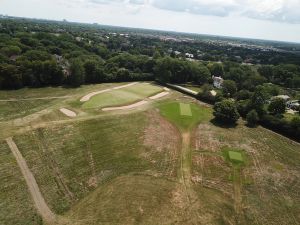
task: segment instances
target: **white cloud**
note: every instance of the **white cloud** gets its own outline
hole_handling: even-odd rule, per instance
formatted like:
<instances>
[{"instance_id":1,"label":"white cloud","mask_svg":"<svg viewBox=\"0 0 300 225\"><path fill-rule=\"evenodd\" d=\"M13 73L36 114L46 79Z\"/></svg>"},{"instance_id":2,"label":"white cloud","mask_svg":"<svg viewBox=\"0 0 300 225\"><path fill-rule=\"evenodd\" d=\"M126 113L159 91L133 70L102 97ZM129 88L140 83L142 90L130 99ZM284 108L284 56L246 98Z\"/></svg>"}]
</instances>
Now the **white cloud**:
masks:
<instances>
[{"instance_id":1,"label":"white cloud","mask_svg":"<svg viewBox=\"0 0 300 225\"><path fill-rule=\"evenodd\" d=\"M218 16L222 17L232 15L239 15L256 19L265 20L270 20L291 23L300 23L300 0L68 0L70 1L83 3L104 4L120 4L125 6L132 5L136 5L143 6L150 5L157 8L170 11L183 12L187 12L193 14ZM136 9L141 10L141 8L134 7Z\"/></svg>"},{"instance_id":2,"label":"white cloud","mask_svg":"<svg viewBox=\"0 0 300 225\"><path fill-rule=\"evenodd\" d=\"M175 0L171 1L167 0L160 0L162 3L171 2L170 4L176 5L175 9L163 9L154 4L154 0L46 0L1 0L0 14L36 18L41 18L58 20L67 19L68 21L106 24L111 25L168 30L217 35L247 37L300 42L299 0L226 0L187 0L188 4L183 1Z\"/></svg>"}]
</instances>

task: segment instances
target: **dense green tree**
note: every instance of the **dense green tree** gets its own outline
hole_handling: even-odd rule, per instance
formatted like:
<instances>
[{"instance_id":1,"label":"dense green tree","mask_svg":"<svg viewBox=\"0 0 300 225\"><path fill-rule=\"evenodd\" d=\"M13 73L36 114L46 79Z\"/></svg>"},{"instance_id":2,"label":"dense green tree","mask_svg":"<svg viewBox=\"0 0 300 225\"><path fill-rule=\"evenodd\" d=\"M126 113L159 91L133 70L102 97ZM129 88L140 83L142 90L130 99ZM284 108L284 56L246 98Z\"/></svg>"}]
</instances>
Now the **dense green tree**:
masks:
<instances>
[{"instance_id":1,"label":"dense green tree","mask_svg":"<svg viewBox=\"0 0 300 225\"><path fill-rule=\"evenodd\" d=\"M5 64L0 64L0 87L3 89L17 89L22 87L23 86L22 81L22 77L20 73L17 68L13 65Z\"/></svg>"},{"instance_id":2,"label":"dense green tree","mask_svg":"<svg viewBox=\"0 0 300 225\"><path fill-rule=\"evenodd\" d=\"M207 67L201 64L191 63L190 67L192 76L195 83L196 82L198 84L202 84L207 83L211 76L210 72Z\"/></svg>"},{"instance_id":3,"label":"dense green tree","mask_svg":"<svg viewBox=\"0 0 300 225\"><path fill-rule=\"evenodd\" d=\"M256 110L256 111L260 116L264 114L265 112L264 106L267 102L267 101L270 97L270 96L266 90L261 85L257 87L256 88L250 100L250 106L251 108Z\"/></svg>"},{"instance_id":4,"label":"dense green tree","mask_svg":"<svg viewBox=\"0 0 300 225\"><path fill-rule=\"evenodd\" d=\"M246 118L248 126L252 127L256 125L258 123L259 119L258 113L254 110L252 110L247 114Z\"/></svg>"},{"instance_id":5,"label":"dense green tree","mask_svg":"<svg viewBox=\"0 0 300 225\"><path fill-rule=\"evenodd\" d=\"M85 77L85 73L83 65L80 60L76 59L75 59L71 61L70 71L71 71L69 78L68 76L68 81L70 85L74 87L78 87L84 83Z\"/></svg>"},{"instance_id":6,"label":"dense green tree","mask_svg":"<svg viewBox=\"0 0 300 225\"><path fill-rule=\"evenodd\" d=\"M210 71L213 76L223 76L224 74L224 69L222 64L220 63L214 63L208 66L208 67Z\"/></svg>"},{"instance_id":7,"label":"dense green tree","mask_svg":"<svg viewBox=\"0 0 300 225\"><path fill-rule=\"evenodd\" d=\"M280 98L274 98L271 102L268 107L268 111L272 114L276 115L278 114L280 115L284 113L286 109L286 105L285 100L284 100Z\"/></svg>"},{"instance_id":8,"label":"dense green tree","mask_svg":"<svg viewBox=\"0 0 300 225\"><path fill-rule=\"evenodd\" d=\"M231 100L223 100L223 101L215 103L214 107L214 111L213 113L217 121L221 122L222 123L227 123L234 124L238 120L240 116L238 112L234 102Z\"/></svg>"},{"instance_id":9,"label":"dense green tree","mask_svg":"<svg viewBox=\"0 0 300 225\"><path fill-rule=\"evenodd\" d=\"M237 87L235 82L231 80L225 80L223 83L222 88L224 95L229 97L233 97L233 96L237 91Z\"/></svg>"},{"instance_id":10,"label":"dense green tree","mask_svg":"<svg viewBox=\"0 0 300 225\"><path fill-rule=\"evenodd\" d=\"M17 46L7 46L0 49L1 54L2 53L9 57L15 55L19 55L21 53L21 49Z\"/></svg>"}]
</instances>

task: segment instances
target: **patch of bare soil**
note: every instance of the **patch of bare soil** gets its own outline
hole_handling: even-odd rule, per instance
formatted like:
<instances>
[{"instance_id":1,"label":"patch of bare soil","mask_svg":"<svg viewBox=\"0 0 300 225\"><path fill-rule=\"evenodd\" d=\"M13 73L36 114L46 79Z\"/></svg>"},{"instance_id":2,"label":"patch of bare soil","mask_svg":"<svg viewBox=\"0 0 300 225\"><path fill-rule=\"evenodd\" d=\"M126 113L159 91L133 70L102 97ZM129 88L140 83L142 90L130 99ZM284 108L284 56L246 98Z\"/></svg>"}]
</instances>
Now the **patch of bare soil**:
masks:
<instances>
[{"instance_id":1,"label":"patch of bare soil","mask_svg":"<svg viewBox=\"0 0 300 225\"><path fill-rule=\"evenodd\" d=\"M221 143L217 140L215 135L211 129L210 125L206 124L200 124L194 134L193 140L194 140L192 144L193 148L197 150L205 150L215 152L219 150L221 146Z\"/></svg>"},{"instance_id":2,"label":"patch of bare soil","mask_svg":"<svg viewBox=\"0 0 300 225\"><path fill-rule=\"evenodd\" d=\"M150 162L154 163L158 163L157 160L162 161L161 157L157 159L157 154L165 154L165 156L162 163L165 171L168 175L172 176L176 176L176 170L178 155L180 144L180 135L178 131L174 126L159 115L159 113L154 110L147 112L149 124L144 131L144 138L143 142L146 147L150 150L142 155L147 158Z\"/></svg>"},{"instance_id":3,"label":"patch of bare soil","mask_svg":"<svg viewBox=\"0 0 300 225\"><path fill-rule=\"evenodd\" d=\"M61 108L60 111L67 116L72 118L77 116L78 115L74 112L70 110L65 108Z\"/></svg>"}]
</instances>

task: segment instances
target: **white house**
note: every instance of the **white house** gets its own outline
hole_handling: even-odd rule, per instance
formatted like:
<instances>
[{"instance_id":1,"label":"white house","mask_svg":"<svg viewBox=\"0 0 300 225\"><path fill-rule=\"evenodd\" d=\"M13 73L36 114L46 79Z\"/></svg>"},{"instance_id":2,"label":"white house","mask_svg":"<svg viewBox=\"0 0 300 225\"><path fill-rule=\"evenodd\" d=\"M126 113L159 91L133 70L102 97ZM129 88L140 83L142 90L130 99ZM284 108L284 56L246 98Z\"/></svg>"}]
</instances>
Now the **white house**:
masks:
<instances>
[{"instance_id":1,"label":"white house","mask_svg":"<svg viewBox=\"0 0 300 225\"><path fill-rule=\"evenodd\" d=\"M220 88L218 89L222 88L222 87L224 80L222 77L212 76L213 82L213 86L216 88Z\"/></svg>"},{"instance_id":2,"label":"white house","mask_svg":"<svg viewBox=\"0 0 300 225\"><path fill-rule=\"evenodd\" d=\"M287 102L288 100L289 102L290 98L288 95L280 95L272 97L272 100L277 98L282 99Z\"/></svg>"},{"instance_id":3,"label":"white house","mask_svg":"<svg viewBox=\"0 0 300 225\"><path fill-rule=\"evenodd\" d=\"M188 58L194 58L194 55L190 53L185 53L185 56Z\"/></svg>"}]
</instances>

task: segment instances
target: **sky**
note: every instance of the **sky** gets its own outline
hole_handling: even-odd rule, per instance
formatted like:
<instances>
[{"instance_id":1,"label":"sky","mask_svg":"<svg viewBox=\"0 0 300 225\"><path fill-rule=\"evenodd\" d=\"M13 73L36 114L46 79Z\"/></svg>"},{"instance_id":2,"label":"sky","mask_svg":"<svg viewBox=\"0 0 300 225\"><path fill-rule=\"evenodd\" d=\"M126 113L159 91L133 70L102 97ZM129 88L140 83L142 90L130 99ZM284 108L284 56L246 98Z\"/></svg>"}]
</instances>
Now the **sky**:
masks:
<instances>
[{"instance_id":1,"label":"sky","mask_svg":"<svg viewBox=\"0 0 300 225\"><path fill-rule=\"evenodd\" d=\"M300 43L300 0L0 0L0 14L14 16L34 18L60 20L64 19L74 22L97 23L105 25L111 25L164 30L173 31L216 35L274 40L296 42Z\"/></svg>"}]
</instances>

